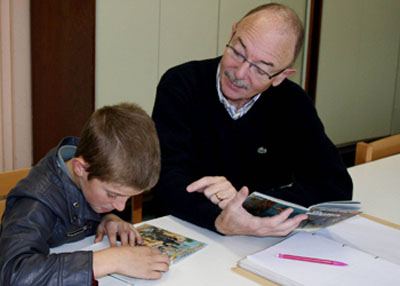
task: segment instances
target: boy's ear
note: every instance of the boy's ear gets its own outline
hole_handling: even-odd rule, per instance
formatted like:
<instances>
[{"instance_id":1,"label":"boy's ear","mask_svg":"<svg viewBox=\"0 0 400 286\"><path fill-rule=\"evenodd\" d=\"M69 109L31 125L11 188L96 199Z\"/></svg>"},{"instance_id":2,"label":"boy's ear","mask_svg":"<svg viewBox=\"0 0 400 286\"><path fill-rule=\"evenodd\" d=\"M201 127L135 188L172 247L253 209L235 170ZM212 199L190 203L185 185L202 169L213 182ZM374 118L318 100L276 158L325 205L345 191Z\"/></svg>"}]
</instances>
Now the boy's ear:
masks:
<instances>
[{"instance_id":1,"label":"boy's ear","mask_svg":"<svg viewBox=\"0 0 400 286\"><path fill-rule=\"evenodd\" d=\"M84 176L86 171L87 166L88 168L88 163L81 157L76 157L72 159L73 166L73 170L75 174L76 175L80 177Z\"/></svg>"}]
</instances>

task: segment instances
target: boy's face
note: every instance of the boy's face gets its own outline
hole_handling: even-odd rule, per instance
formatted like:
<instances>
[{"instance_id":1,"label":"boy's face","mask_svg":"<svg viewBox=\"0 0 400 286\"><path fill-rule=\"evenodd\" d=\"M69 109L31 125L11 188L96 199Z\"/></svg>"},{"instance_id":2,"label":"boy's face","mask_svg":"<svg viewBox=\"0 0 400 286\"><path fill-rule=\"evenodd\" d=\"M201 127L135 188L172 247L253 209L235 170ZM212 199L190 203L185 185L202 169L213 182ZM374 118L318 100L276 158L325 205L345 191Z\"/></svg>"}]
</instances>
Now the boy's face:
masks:
<instances>
[{"instance_id":1,"label":"boy's face","mask_svg":"<svg viewBox=\"0 0 400 286\"><path fill-rule=\"evenodd\" d=\"M131 196L139 194L143 191L139 190L135 190L134 188L117 185L103 182L95 178L87 181L87 173L85 176L80 179L81 184L80 185L82 191L86 199L94 211L98 213L106 213L110 212L115 209L119 211L125 210L124 209L127 201Z\"/></svg>"},{"instance_id":2,"label":"boy's face","mask_svg":"<svg viewBox=\"0 0 400 286\"><path fill-rule=\"evenodd\" d=\"M131 187L122 186L118 184L108 183L95 178L88 180L88 174L86 171L86 162L81 158L73 158L72 160L68 161L66 165L70 172L76 185L81 189L85 198L94 211L98 213L108 213L115 209L119 211L124 210L127 200L133 196L142 193L144 190L138 190Z\"/></svg>"}]
</instances>

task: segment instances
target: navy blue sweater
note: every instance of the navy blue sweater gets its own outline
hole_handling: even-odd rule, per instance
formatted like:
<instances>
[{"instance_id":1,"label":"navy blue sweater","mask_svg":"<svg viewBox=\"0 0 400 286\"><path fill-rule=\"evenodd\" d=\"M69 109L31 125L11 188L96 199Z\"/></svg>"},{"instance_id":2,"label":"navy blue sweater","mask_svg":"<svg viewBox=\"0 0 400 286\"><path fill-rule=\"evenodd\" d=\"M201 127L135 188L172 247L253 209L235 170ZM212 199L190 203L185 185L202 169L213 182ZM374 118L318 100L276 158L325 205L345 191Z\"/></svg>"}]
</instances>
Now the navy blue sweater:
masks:
<instances>
[{"instance_id":1,"label":"navy blue sweater","mask_svg":"<svg viewBox=\"0 0 400 286\"><path fill-rule=\"evenodd\" d=\"M216 86L216 71L220 58L201 61L194 61L172 68L164 74L158 86L153 116L160 139L162 158L162 167L160 180L154 190L155 196L171 214L204 227L215 230L214 222L221 210L201 194L190 194L186 192L187 185L204 176L225 176L238 190L243 186L249 186L250 192L257 191L306 206L325 201L351 199L352 195L352 181L335 147L325 134L323 126L309 97L298 85L286 79L277 87L271 87L264 92L248 113L238 120L233 120L219 101ZM291 183L291 187L281 188Z\"/></svg>"}]
</instances>

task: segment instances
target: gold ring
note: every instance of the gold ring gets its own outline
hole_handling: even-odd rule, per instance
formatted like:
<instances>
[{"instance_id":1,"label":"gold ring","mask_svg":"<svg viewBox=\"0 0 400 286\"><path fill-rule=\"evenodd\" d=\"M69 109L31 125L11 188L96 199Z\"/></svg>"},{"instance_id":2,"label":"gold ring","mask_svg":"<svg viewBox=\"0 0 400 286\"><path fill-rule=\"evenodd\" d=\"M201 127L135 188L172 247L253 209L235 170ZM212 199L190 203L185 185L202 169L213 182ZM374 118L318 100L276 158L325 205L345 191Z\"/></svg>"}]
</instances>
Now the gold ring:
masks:
<instances>
[{"instance_id":1,"label":"gold ring","mask_svg":"<svg viewBox=\"0 0 400 286\"><path fill-rule=\"evenodd\" d=\"M215 195L218 200L221 201L223 200L223 197L222 199L218 193L215 194Z\"/></svg>"}]
</instances>

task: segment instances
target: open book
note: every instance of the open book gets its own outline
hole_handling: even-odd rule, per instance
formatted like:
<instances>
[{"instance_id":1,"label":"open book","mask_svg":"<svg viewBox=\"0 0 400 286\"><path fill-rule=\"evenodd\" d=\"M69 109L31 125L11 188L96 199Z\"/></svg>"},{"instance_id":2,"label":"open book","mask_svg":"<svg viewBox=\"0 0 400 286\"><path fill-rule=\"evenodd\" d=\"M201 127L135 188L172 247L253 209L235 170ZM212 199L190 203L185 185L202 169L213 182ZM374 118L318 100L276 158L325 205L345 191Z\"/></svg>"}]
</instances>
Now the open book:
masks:
<instances>
[{"instance_id":1,"label":"open book","mask_svg":"<svg viewBox=\"0 0 400 286\"><path fill-rule=\"evenodd\" d=\"M256 253L249 255L238 262L239 267L284 286L298 286L302 285L313 286L334 286L338 285L345 286L361 285L365 286L386 285L400 285L400 265L392 262L380 256L343 243L330 238L326 235L319 232L314 233L306 232L297 232L291 236L284 240L270 247ZM279 258L279 254L287 254L305 257L317 258L327 260L339 261L348 265L342 266L331 265L324 263L312 263L307 261L303 261ZM385 244L382 248L386 247L389 249L396 245ZM392 229L391 232L396 232L398 237L399 230ZM357 229L353 233L353 237L357 236Z\"/></svg>"},{"instance_id":2,"label":"open book","mask_svg":"<svg viewBox=\"0 0 400 286\"><path fill-rule=\"evenodd\" d=\"M258 192L254 192L248 196L248 197L243 204L243 206L247 211L253 215L262 217L273 216L280 213L287 208L293 208L294 210L290 217L292 217L298 214L307 214L309 218L301 223L298 228L311 231L329 226L361 213L360 208L360 203L355 201L338 201L326 202L314 205L308 208L286 201L279 199Z\"/></svg>"}]
</instances>

